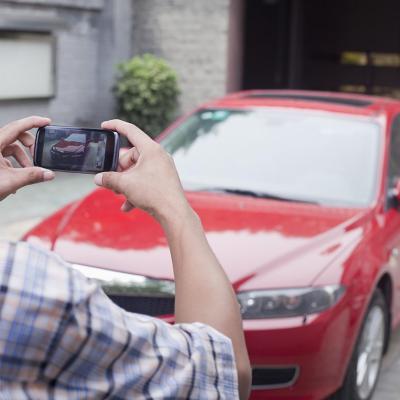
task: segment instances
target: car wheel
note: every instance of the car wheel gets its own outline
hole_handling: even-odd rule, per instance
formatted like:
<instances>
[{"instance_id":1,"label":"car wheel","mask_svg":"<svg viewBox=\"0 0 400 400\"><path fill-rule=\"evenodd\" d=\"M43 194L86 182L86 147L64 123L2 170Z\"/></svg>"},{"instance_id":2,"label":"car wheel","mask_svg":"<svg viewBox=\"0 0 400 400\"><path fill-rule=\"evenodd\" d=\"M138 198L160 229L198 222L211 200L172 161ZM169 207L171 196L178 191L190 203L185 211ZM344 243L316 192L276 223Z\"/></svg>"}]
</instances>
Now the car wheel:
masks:
<instances>
[{"instance_id":1,"label":"car wheel","mask_svg":"<svg viewBox=\"0 0 400 400\"><path fill-rule=\"evenodd\" d=\"M377 383L381 366L388 326L388 311L385 299L381 291L377 289L374 294L363 322L361 330L346 375L343 386L332 398L336 400L367 400L371 399Z\"/></svg>"}]
</instances>

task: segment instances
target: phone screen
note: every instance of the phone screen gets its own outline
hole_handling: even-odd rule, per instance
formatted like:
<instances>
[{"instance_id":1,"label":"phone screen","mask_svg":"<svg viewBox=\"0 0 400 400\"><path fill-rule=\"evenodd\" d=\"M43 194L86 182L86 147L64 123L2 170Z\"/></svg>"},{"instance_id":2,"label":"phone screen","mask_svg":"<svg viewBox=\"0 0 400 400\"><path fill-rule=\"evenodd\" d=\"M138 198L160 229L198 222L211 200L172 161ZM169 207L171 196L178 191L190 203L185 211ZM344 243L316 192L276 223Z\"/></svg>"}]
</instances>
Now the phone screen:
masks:
<instances>
[{"instance_id":1,"label":"phone screen","mask_svg":"<svg viewBox=\"0 0 400 400\"><path fill-rule=\"evenodd\" d=\"M104 171L115 170L118 159L119 146L118 135L111 131L96 129L92 129L52 126L46 126L46 127L38 129L35 146L35 151L34 160L36 165L53 170L69 171L74 172L96 173Z\"/></svg>"}]
</instances>

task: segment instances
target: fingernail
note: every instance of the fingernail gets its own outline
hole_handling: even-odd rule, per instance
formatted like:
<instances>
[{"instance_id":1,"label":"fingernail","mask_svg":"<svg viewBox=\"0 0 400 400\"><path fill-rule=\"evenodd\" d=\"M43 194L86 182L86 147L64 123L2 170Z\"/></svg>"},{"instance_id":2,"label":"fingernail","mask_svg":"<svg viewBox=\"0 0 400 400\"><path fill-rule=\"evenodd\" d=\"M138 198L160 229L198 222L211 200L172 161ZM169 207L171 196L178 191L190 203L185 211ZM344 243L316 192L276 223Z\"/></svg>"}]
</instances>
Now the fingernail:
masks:
<instances>
[{"instance_id":1,"label":"fingernail","mask_svg":"<svg viewBox=\"0 0 400 400\"><path fill-rule=\"evenodd\" d=\"M47 117L38 117L40 118L47 124L49 124L51 121L51 119Z\"/></svg>"},{"instance_id":2,"label":"fingernail","mask_svg":"<svg viewBox=\"0 0 400 400\"><path fill-rule=\"evenodd\" d=\"M43 179L44 181L48 181L54 179L55 175L53 171L47 170L42 170L44 171L43 175Z\"/></svg>"},{"instance_id":3,"label":"fingernail","mask_svg":"<svg viewBox=\"0 0 400 400\"><path fill-rule=\"evenodd\" d=\"M99 186L102 186L102 181L103 175L104 174L100 173L96 175L95 174L94 180L95 184Z\"/></svg>"}]
</instances>

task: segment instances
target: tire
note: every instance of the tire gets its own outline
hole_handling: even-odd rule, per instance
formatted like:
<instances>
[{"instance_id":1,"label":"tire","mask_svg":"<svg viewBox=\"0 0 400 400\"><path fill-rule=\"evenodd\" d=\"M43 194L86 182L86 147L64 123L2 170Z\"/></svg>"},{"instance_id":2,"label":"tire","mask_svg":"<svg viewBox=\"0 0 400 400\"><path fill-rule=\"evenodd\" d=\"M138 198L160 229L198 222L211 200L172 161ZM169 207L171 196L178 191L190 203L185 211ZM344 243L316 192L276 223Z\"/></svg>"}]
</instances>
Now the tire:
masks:
<instances>
[{"instance_id":1,"label":"tire","mask_svg":"<svg viewBox=\"0 0 400 400\"><path fill-rule=\"evenodd\" d=\"M379 376L389 327L388 326L388 308L385 299L380 289L376 289L364 318L357 342L341 389L331 397L331 400L370 400L374 392ZM382 331L378 333L378 328L374 330L378 334L372 335L376 340L367 341L368 334L374 331L373 327L379 327ZM368 355L367 348L371 348L368 344L373 343L373 351ZM369 368L365 368L368 364Z\"/></svg>"}]
</instances>

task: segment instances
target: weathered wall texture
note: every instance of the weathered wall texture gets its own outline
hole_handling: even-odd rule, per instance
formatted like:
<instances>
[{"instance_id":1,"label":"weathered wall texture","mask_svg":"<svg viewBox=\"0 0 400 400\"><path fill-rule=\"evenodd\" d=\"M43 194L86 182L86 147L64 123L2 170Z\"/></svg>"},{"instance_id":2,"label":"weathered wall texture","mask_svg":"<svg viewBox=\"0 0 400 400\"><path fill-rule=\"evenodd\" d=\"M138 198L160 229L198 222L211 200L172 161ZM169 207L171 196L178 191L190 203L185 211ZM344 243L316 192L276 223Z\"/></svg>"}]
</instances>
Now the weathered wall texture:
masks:
<instances>
[{"instance_id":1,"label":"weathered wall texture","mask_svg":"<svg viewBox=\"0 0 400 400\"><path fill-rule=\"evenodd\" d=\"M114 105L111 90L115 73L115 64L130 57L132 49L132 2L128 0L4 0L0 2L0 30L31 31L50 31L56 40L56 96L50 99L0 101L0 126L10 120L31 114L40 114L49 116L58 124L93 126L98 124L101 120L113 116ZM29 68L29 59L26 66Z\"/></svg>"},{"instance_id":2,"label":"weathered wall texture","mask_svg":"<svg viewBox=\"0 0 400 400\"><path fill-rule=\"evenodd\" d=\"M230 0L4 0L0 0L0 30L10 30L24 32L47 31L53 34L56 44L56 94L52 99L14 100L0 100L0 125L10 120L31 114L41 114L50 116L56 124L92 126L114 115L114 100L111 91L116 71L116 64L134 55L148 52L164 57L177 72L182 93L180 99L182 112L187 111L203 102L225 94L227 87L228 61Z\"/></svg>"},{"instance_id":3,"label":"weathered wall texture","mask_svg":"<svg viewBox=\"0 0 400 400\"><path fill-rule=\"evenodd\" d=\"M133 0L134 23L133 28L133 54L139 54L149 52L164 57L177 72L181 89L181 106L183 111L187 111L205 101L226 94L227 82L227 75L229 10L230 0Z\"/></svg>"}]
</instances>

